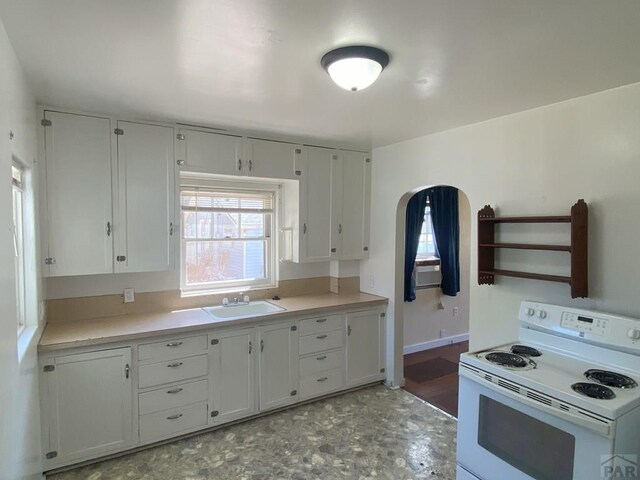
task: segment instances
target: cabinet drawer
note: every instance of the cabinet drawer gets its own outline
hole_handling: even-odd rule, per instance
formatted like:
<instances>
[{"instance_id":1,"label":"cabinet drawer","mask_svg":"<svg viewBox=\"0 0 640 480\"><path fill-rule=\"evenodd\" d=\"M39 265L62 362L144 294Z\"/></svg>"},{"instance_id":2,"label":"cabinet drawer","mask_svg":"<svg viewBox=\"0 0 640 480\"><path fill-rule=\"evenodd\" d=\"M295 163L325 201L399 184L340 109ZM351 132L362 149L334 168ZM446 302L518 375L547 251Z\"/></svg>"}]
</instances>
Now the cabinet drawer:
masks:
<instances>
[{"instance_id":1,"label":"cabinet drawer","mask_svg":"<svg viewBox=\"0 0 640 480\"><path fill-rule=\"evenodd\" d=\"M345 323L342 315L330 315L319 317L300 320L299 327L300 335L306 335L321 332L326 332L339 329L344 327Z\"/></svg>"},{"instance_id":2,"label":"cabinet drawer","mask_svg":"<svg viewBox=\"0 0 640 480\"><path fill-rule=\"evenodd\" d=\"M344 388L345 382L344 377L344 373L342 368L335 369L321 372L312 375L308 375L300 378L300 392L301 398L308 398L318 396L337 390Z\"/></svg>"},{"instance_id":3,"label":"cabinet drawer","mask_svg":"<svg viewBox=\"0 0 640 480\"><path fill-rule=\"evenodd\" d=\"M144 388L162 384L176 382L201 376L207 375L208 371L208 367L207 354L192 357L168 360L161 362L139 366L139 387Z\"/></svg>"},{"instance_id":4,"label":"cabinet drawer","mask_svg":"<svg viewBox=\"0 0 640 480\"><path fill-rule=\"evenodd\" d=\"M208 398L208 383L206 379L200 381L176 385L140 394L139 397L139 414L144 415L157 412L164 410L185 406L200 402L206 402Z\"/></svg>"},{"instance_id":5,"label":"cabinet drawer","mask_svg":"<svg viewBox=\"0 0 640 480\"><path fill-rule=\"evenodd\" d=\"M343 346L344 342L344 331L342 330L336 330L329 332L303 336L299 338L299 355L304 355L331 349L339 348Z\"/></svg>"},{"instance_id":6,"label":"cabinet drawer","mask_svg":"<svg viewBox=\"0 0 640 480\"><path fill-rule=\"evenodd\" d=\"M171 409L159 412L141 416L139 421L140 435L140 443L146 443L156 441L183 433L201 427L206 427L208 422L208 410L207 403L201 403L180 408Z\"/></svg>"},{"instance_id":7,"label":"cabinet drawer","mask_svg":"<svg viewBox=\"0 0 640 480\"><path fill-rule=\"evenodd\" d=\"M309 357L301 358L299 362L299 371L300 377L302 377L315 374L319 372L344 367L344 350L330 352L317 354Z\"/></svg>"},{"instance_id":8,"label":"cabinet drawer","mask_svg":"<svg viewBox=\"0 0 640 480\"><path fill-rule=\"evenodd\" d=\"M190 337L170 339L159 342L144 344L140 345L138 349L138 357L139 361L152 360L158 360L168 358L182 357L207 351L207 336L204 335Z\"/></svg>"}]
</instances>

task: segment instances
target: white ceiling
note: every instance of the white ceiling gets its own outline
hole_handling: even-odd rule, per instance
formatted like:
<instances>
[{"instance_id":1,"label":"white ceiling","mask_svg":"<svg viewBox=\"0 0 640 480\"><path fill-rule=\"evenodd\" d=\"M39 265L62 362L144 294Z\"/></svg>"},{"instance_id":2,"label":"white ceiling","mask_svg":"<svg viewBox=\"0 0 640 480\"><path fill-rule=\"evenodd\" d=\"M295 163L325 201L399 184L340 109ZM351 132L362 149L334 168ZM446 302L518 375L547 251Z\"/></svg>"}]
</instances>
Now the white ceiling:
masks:
<instances>
[{"instance_id":1,"label":"white ceiling","mask_svg":"<svg viewBox=\"0 0 640 480\"><path fill-rule=\"evenodd\" d=\"M308 141L355 147L378 146L630 83L640 81L640 0L149 0L1 0L0 15L38 101L51 105L144 118L169 119L266 133L278 138L287 133ZM373 86L356 93L337 88L318 64L322 55L332 48L352 44L369 44L387 49L392 62Z\"/></svg>"}]
</instances>

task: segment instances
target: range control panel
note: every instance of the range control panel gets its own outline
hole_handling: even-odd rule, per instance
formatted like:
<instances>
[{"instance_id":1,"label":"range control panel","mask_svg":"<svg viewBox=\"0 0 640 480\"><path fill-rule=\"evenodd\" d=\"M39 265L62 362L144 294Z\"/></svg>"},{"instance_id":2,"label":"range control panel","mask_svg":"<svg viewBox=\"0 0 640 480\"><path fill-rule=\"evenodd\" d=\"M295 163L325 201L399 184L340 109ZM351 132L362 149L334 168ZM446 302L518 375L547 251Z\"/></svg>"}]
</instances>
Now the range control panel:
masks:
<instances>
[{"instance_id":1,"label":"range control panel","mask_svg":"<svg viewBox=\"0 0 640 480\"><path fill-rule=\"evenodd\" d=\"M608 336L611 332L611 326L609 320L600 318L593 316L587 316L564 311L562 314L560 325L564 328L574 330L578 332L592 333L593 334L603 336Z\"/></svg>"},{"instance_id":2,"label":"range control panel","mask_svg":"<svg viewBox=\"0 0 640 480\"><path fill-rule=\"evenodd\" d=\"M591 342L605 345L622 347L631 350L640 352L640 320L633 318L586 310L528 301L523 301L520 307L519 318L523 325L538 330L554 331L566 336L582 338Z\"/></svg>"}]
</instances>

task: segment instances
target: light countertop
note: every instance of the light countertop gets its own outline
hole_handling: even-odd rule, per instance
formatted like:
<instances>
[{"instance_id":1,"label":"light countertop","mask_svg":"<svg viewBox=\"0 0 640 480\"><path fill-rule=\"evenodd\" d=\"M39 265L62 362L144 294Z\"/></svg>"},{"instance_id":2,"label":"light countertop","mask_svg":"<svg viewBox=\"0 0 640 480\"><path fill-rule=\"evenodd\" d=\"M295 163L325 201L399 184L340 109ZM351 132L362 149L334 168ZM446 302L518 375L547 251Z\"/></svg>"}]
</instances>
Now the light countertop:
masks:
<instances>
[{"instance_id":1,"label":"light countertop","mask_svg":"<svg viewBox=\"0 0 640 480\"><path fill-rule=\"evenodd\" d=\"M242 324L253 324L296 316L305 316L386 305L389 301L385 298L364 293L340 294L325 293L318 295L307 295L284 298L277 301L268 301L287 310L250 318L217 320L200 308L175 311L125 315L67 322L48 323L37 347L40 352L103 344L205 329L215 327L224 327Z\"/></svg>"}]
</instances>

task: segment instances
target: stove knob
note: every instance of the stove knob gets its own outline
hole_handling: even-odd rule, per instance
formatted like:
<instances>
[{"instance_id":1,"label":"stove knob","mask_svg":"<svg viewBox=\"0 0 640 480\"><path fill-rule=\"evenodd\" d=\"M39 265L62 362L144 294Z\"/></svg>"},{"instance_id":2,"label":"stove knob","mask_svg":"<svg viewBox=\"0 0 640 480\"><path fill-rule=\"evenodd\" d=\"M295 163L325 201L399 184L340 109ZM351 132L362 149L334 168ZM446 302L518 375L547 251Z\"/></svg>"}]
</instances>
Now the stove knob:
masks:
<instances>
[{"instance_id":1,"label":"stove knob","mask_svg":"<svg viewBox=\"0 0 640 480\"><path fill-rule=\"evenodd\" d=\"M537 313L538 318L542 319L546 318L547 314L546 311L542 310L539 310Z\"/></svg>"},{"instance_id":2,"label":"stove knob","mask_svg":"<svg viewBox=\"0 0 640 480\"><path fill-rule=\"evenodd\" d=\"M640 329L634 328L630 328L627 332L627 336L631 339L633 340L637 340L640 339Z\"/></svg>"},{"instance_id":3,"label":"stove knob","mask_svg":"<svg viewBox=\"0 0 640 480\"><path fill-rule=\"evenodd\" d=\"M535 315L535 310L532 308L527 308L526 313L526 315L530 317Z\"/></svg>"}]
</instances>

